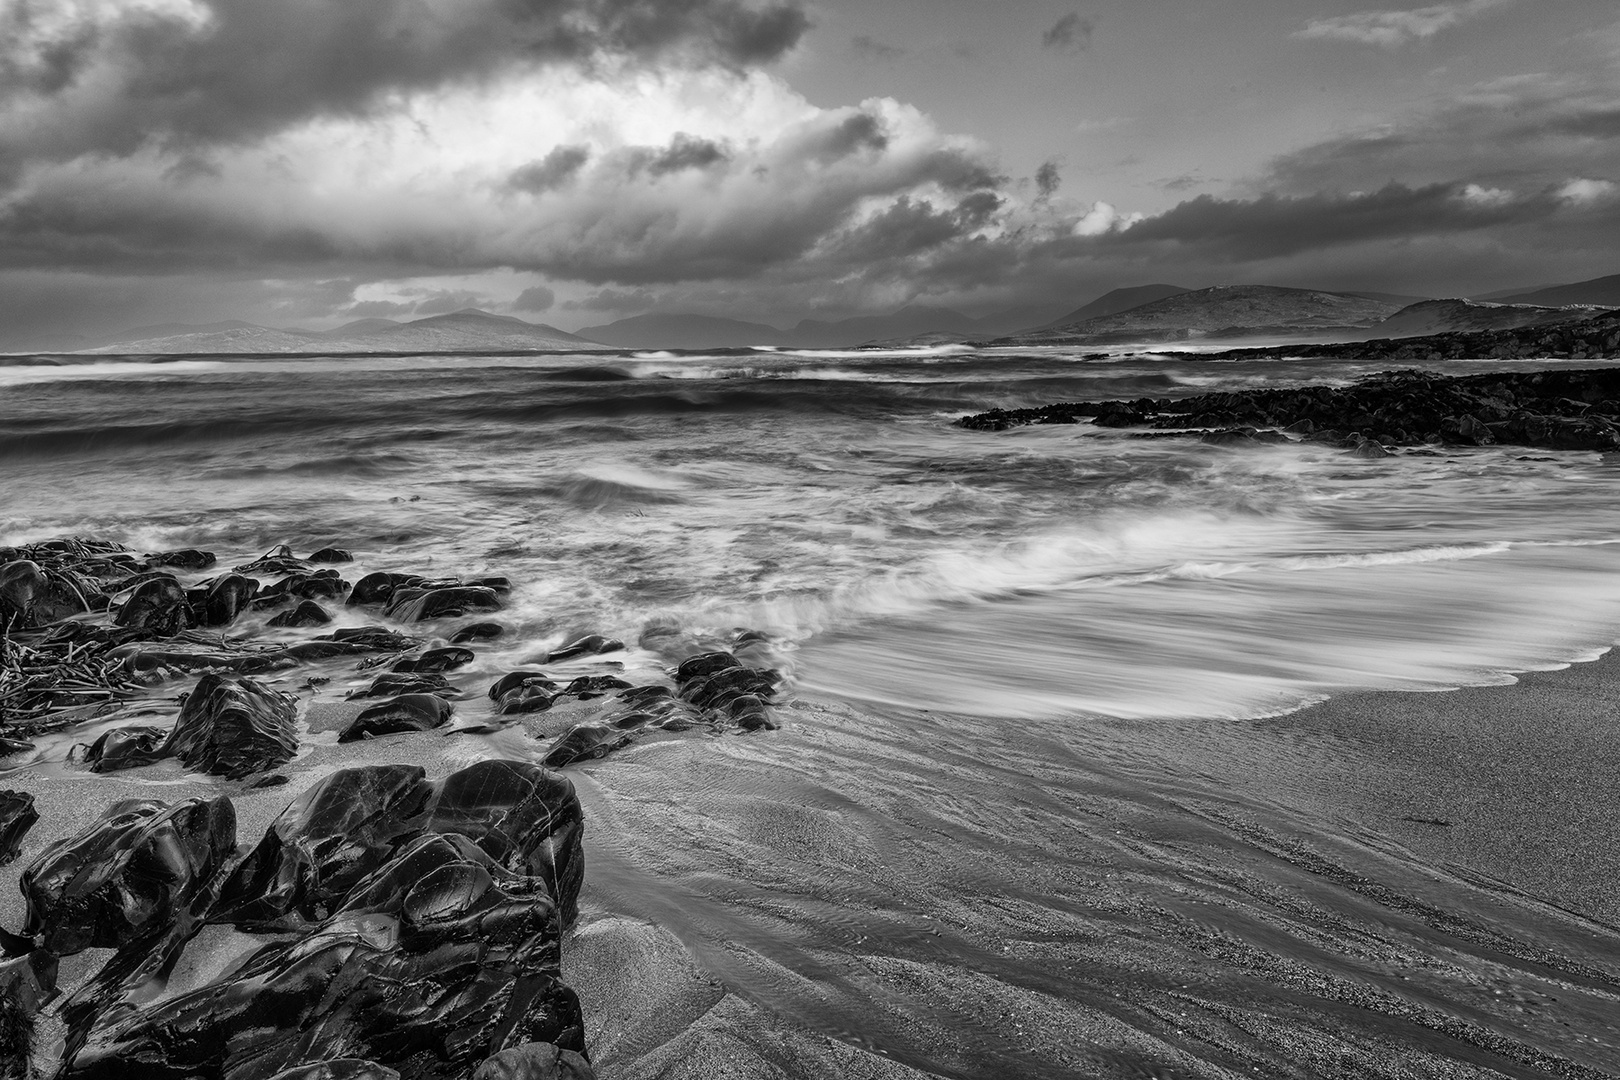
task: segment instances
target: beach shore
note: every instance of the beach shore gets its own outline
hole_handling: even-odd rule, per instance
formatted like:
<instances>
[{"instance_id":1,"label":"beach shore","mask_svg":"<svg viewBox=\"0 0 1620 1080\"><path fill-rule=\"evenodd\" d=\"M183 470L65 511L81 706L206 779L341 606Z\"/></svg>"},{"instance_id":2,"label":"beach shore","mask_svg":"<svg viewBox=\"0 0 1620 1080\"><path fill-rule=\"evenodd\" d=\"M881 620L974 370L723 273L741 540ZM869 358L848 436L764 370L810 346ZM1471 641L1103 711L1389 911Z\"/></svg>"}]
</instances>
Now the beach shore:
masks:
<instances>
[{"instance_id":1,"label":"beach shore","mask_svg":"<svg viewBox=\"0 0 1620 1080\"><path fill-rule=\"evenodd\" d=\"M590 1050L603 1080L842 1076L1235 1077L1606 1076L1620 1068L1620 907L1610 887L1620 862L1611 774L1620 752L1620 660L1611 655L1495 685L1440 692L1354 692L1281 716L1250 720L1074 718L1037 723L872 707L801 695L784 702L779 732L655 738L569 770L586 810L586 872L579 923L563 944L563 978L581 994ZM173 762L102 776L59 765L12 771L0 785L34 792L41 817L17 861L0 870L0 923L21 925L17 874L45 845L88 824L117 799L230 793L249 841L293 798L339 766L411 761L438 777L485 756L536 757L563 719L540 713L534 724L480 737L417 733L339 745L329 706L303 709L303 747L282 787L259 790L192 775ZM258 941L224 931L193 942L169 992L207 982ZM106 953L95 949L64 964L64 990L93 973Z\"/></svg>"}]
</instances>

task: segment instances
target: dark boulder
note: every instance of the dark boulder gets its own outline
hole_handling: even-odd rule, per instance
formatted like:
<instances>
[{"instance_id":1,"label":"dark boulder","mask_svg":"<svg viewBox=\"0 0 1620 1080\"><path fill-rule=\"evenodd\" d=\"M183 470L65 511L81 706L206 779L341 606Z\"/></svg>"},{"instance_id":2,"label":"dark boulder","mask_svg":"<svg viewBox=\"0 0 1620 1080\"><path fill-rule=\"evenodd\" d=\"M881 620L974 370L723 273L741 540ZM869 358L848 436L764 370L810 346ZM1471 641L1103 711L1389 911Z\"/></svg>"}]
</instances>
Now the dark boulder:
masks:
<instances>
[{"instance_id":1,"label":"dark boulder","mask_svg":"<svg viewBox=\"0 0 1620 1080\"><path fill-rule=\"evenodd\" d=\"M431 693L449 697L459 696L462 692L451 686L441 674L387 672L377 676L367 688L351 692L345 696L350 699L393 697L401 695Z\"/></svg>"},{"instance_id":2,"label":"dark boulder","mask_svg":"<svg viewBox=\"0 0 1620 1080\"><path fill-rule=\"evenodd\" d=\"M552 693L538 683L530 683L509 691L501 696L498 702L497 712L502 715L511 715L533 713L549 710L560 695Z\"/></svg>"},{"instance_id":3,"label":"dark boulder","mask_svg":"<svg viewBox=\"0 0 1620 1080\"><path fill-rule=\"evenodd\" d=\"M472 662L476 655L469 649L453 646L429 650L415 658L403 658L393 665L393 671L426 674L455 670Z\"/></svg>"},{"instance_id":4,"label":"dark boulder","mask_svg":"<svg viewBox=\"0 0 1620 1080\"><path fill-rule=\"evenodd\" d=\"M460 628L453 633L450 639L452 644L491 640L498 638L504 633L504 628L501 624L493 622L477 622Z\"/></svg>"},{"instance_id":5,"label":"dark boulder","mask_svg":"<svg viewBox=\"0 0 1620 1080\"><path fill-rule=\"evenodd\" d=\"M28 864L18 881L26 902L25 936L41 938L43 947L56 955L69 955L90 947L117 948L140 936L162 932L184 910L199 898L236 850L235 813L229 798L194 798L172 806L150 800L126 800L111 805L98 821L77 835L52 844Z\"/></svg>"},{"instance_id":6,"label":"dark boulder","mask_svg":"<svg viewBox=\"0 0 1620 1080\"><path fill-rule=\"evenodd\" d=\"M539 686L547 690L555 690L558 685L543 672L530 670L516 670L503 676L491 685L487 695L492 699L499 700L513 690L528 686Z\"/></svg>"},{"instance_id":7,"label":"dark boulder","mask_svg":"<svg viewBox=\"0 0 1620 1080\"><path fill-rule=\"evenodd\" d=\"M398 588L419 583L425 579L416 575L380 571L367 574L356 582L348 597L347 604L352 605L386 603Z\"/></svg>"},{"instance_id":8,"label":"dark boulder","mask_svg":"<svg viewBox=\"0 0 1620 1080\"><path fill-rule=\"evenodd\" d=\"M36 597L46 587L47 579L39 564L27 559L17 559L5 563L0 569L0 626L26 626Z\"/></svg>"},{"instance_id":9,"label":"dark boulder","mask_svg":"<svg viewBox=\"0 0 1620 1080\"><path fill-rule=\"evenodd\" d=\"M394 591L383 611L384 616L404 622L415 622L463 615L472 612L487 612L499 610L502 605L498 593L490 587L455 585L437 588L427 588L419 585L402 587Z\"/></svg>"},{"instance_id":10,"label":"dark boulder","mask_svg":"<svg viewBox=\"0 0 1620 1080\"><path fill-rule=\"evenodd\" d=\"M354 555L347 550L334 547L324 547L312 553L306 561L315 564L327 564L346 563L354 561Z\"/></svg>"},{"instance_id":11,"label":"dark boulder","mask_svg":"<svg viewBox=\"0 0 1620 1080\"><path fill-rule=\"evenodd\" d=\"M449 722L453 711L451 704L442 697L429 693L401 695L366 709L339 735L339 742L347 742L405 732L431 730Z\"/></svg>"},{"instance_id":12,"label":"dark boulder","mask_svg":"<svg viewBox=\"0 0 1620 1080\"><path fill-rule=\"evenodd\" d=\"M39 818L32 794L13 790L0 790L0 867L15 859L20 850L23 839Z\"/></svg>"},{"instance_id":13,"label":"dark boulder","mask_svg":"<svg viewBox=\"0 0 1620 1080\"><path fill-rule=\"evenodd\" d=\"M34 950L26 954L0 960L0 1080L31 1080L34 1075L30 1062L35 1043L35 1017L55 993L59 963L56 956L44 950Z\"/></svg>"},{"instance_id":14,"label":"dark boulder","mask_svg":"<svg viewBox=\"0 0 1620 1080\"><path fill-rule=\"evenodd\" d=\"M296 698L269 688L251 678L204 674L186 701L164 750L180 758L187 767L233 779L276 768L292 759L299 745L295 726Z\"/></svg>"},{"instance_id":15,"label":"dark boulder","mask_svg":"<svg viewBox=\"0 0 1620 1080\"><path fill-rule=\"evenodd\" d=\"M743 666L735 656L728 652L711 652L690 657L684 660L678 665L675 675L678 684L683 684L694 679L711 675L724 670L739 668Z\"/></svg>"},{"instance_id":16,"label":"dark boulder","mask_svg":"<svg viewBox=\"0 0 1620 1080\"><path fill-rule=\"evenodd\" d=\"M140 725L108 730L87 747L83 759L93 772L103 773L150 765L168 756L164 747L169 731L163 728Z\"/></svg>"},{"instance_id":17,"label":"dark boulder","mask_svg":"<svg viewBox=\"0 0 1620 1080\"><path fill-rule=\"evenodd\" d=\"M402 634L379 627L349 627L336 629L324 639L356 646L368 651L383 652L396 652L414 648L423 643L422 639Z\"/></svg>"},{"instance_id":18,"label":"dark boulder","mask_svg":"<svg viewBox=\"0 0 1620 1080\"><path fill-rule=\"evenodd\" d=\"M579 761L600 758L630 743L635 737L635 729L626 730L615 726L591 724L575 726L556 739L547 750L542 760L547 768L562 768Z\"/></svg>"},{"instance_id":19,"label":"dark boulder","mask_svg":"<svg viewBox=\"0 0 1620 1080\"><path fill-rule=\"evenodd\" d=\"M334 910L357 882L384 864L398 845L430 831L468 836L505 868L548 881L566 924L574 919L583 868L583 816L572 786L564 777L527 762L496 760L476 763L435 783L427 781L421 767L400 765L368 766L338 771L301 795L273 822L260 844L243 860L226 883L211 921L266 928L284 925L290 915L311 922Z\"/></svg>"},{"instance_id":20,"label":"dark boulder","mask_svg":"<svg viewBox=\"0 0 1620 1080\"><path fill-rule=\"evenodd\" d=\"M27 741L0 736L0 758L31 751L34 749L34 744Z\"/></svg>"},{"instance_id":21,"label":"dark boulder","mask_svg":"<svg viewBox=\"0 0 1620 1080\"><path fill-rule=\"evenodd\" d=\"M192 601L192 619L196 625L214 627L227 626L234 622L240 613L248 609L258 589L258 581L236 573L231 573L222 576L208 585L205 591Z\"/></svg>"},{"instance_id":22,"label":"dark boulder","mask_svg":"<svg viewBox=\"0 0 1620 1080\"><path fill-rule=\"evenodd\" d=\"M148 629L162 636L172 636L191 625L191 614L187 593L172 576L163 575L150 578L138 585L117 612L115 623L118 627Z\"/></svg>"},{"instance_id":23,"label":"dark boulder","mask_svg":"<svg viewBox=\"0 0 1620 1080\"><path fill-rule=\"evenodd\" d=\"M217 560L213 553L194 549L179 550L145 555L145 562L152 567L172 567L184 570L201 570L213 566Z\"/></svg>"},{"instance_id":24,"label":"dark boulder","mask_svg":"<svg viewBox=\"0 0 1620 1080\"><path fill-rule=\"evenodd\" d=\"M627 681L613 676L601 675L581 676L571 681L560 693L586 699L600 696L613 690L630 689L634 685Z\"/></svg>"},{"instance_id":25,"label":"dark boulder","mask_svg":"<svg viewBox=\"0 0 1620 1080\"><path fill-rule=\"evenodd\" d=\"M267 625L274 627L284 627L299 628L326 624L332 622L332 616L320 604L313 600L302 600L295 609L281 613L271 618Z\"/></svg>"},{"instance_id":26,"label":"dark boulder","mask_svg":"<svg viewBox=\"0 0 1620 1080\"><path fill-rule=\"evenodd\" d=\"M593 634L576 638L548 654L545 662L554 663L589 655L599 655L604 653L623 650L625 647L623 642L597 634Z\"/></svg>"},{"instance_id":27,"label":"dark boulder","mask_svg":"<svg viewBox=\"0 0 1620 1080\"><path fill-rule=\"evenodd\" d=\"M406 843L344 895L333 914L296 941L266 945L215 982L144 1008L105 1009L63 1071L63 1080L138 1080L197 1076L265 1080L288 1068L347 1055L407 1067L413 1080L462 1080L484 1059L508 1046L547 1041L578 1052L585 1048L578 999L559 979L560 913L544 881L510 871L462 836L427 834Z\"/></svg>"},{"instance_id":28,"label":"dark boulder","mask_svg":"<svg viewBox=\"0 0 1620 1080\"><path fill-rule=\"evenodd\" d=\"M295 556L288 545L280 544L253 561L233 568L240 573L269 575L301 573L307 571L307 564Z\"/></svg>"}]
</instances>

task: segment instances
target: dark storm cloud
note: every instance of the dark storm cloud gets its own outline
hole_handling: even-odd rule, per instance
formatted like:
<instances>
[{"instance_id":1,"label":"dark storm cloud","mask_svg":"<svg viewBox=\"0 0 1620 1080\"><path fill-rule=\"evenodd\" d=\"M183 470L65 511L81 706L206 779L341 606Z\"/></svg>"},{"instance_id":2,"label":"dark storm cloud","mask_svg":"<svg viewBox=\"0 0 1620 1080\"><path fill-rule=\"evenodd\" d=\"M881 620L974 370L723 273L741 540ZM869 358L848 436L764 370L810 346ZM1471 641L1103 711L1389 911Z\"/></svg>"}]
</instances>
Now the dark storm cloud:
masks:
<instances>
[{"instance_id":1,"label":"dark storm cloud","mask_svg":"<svg viewBox=\"0 0 1620 1080\"><path fill-rule=\"evenodd\" d=\"M677 132L668 147L651 155L645 162L645 167L650 174L655 177L691 169L703 169L727 161L732 157L729 148L719 142L694 136L684 132Z\"/></svg>"},{"instance_id":2,"label":"dark storm cloud","mask_svg":"<svg viewBox=\"0 0 1620 1080\"><path fill-rule=\"evenodd\" d=\"M259 137L314 116L363 114L389 95L484 78L514 67L612 54L677 56L738 67L771 61L796 45L810 23L796 3L745 4L739 0L459 0L449 5L397 0L307 3L303 0L180 0L136 6L76 6L61 0L12 0L0 8L0 99L8 99L9 118L0 129L0 152L12 165L31 156L65 158L88 152L129 153L154 139L168 143L226 143Z\"/></svg>"},{"instance_id":3,"label":"dark storm cloud","mask_svg":"<svg viewBox=\"0 0 1620 1080\"><path fill-rule=\"evenodd\" d=\"M544 312L550 309L555 305L556 299L555 293L550 289L544 286L533 286L524 290L510 305L513 310L531 312Z\"/></svg>"},{"instance_id":4,"label":"dark storm cloud","mask_svg":"<svg viewBox=\"0 0 1620 1080\"><path fill-rule=\"evenodd\" d=\"M1050 198L1058 189L1061 183L1061 176L1057 163L1049 160L1041 164L1036 171L1034 179L1039 198Z\"/></svg>"},{"instance_id":5,"label":"dark storm cloud","mask_svg":"<svg viewBox=\"0 0 1620 1080\"><path fill-rule=\"evenodd\" d=\"M1090 46L1095 27L1092 21L1084 18L1077 12L1071 12L1060 19L1040 36L1043 47L1067 53L1078 53L1086 51Z\"/></svg>"},{"instance_id":6,"label":"dark storm cloud","mask_svg":"<svg viewBox=\"0 0 1620 1080\"><path fill-rule=\"evenodd\" d=\"M1114 238L1121 244L1169 242L1236 259L1268 258L1344 244L1399 237L1465 232L1528 223L1549 217L1561 209L1561 200L1550 190L1523 199L1507 193L1452 183L1433 184L1415 188L1393 183L1366 194L1266 195L1250 200L1217 198L1205 194L1119 231Z\"/></svg>"},{"instance_id":7,"label":"dark storm cloud","mask_svg":"<svg viewBox=\"0 0 1620 1080\"><path fill-rule=\"evenodd\" d=\"M1462 179L1484 184L1535 187L1579 177L1620 179L1620 96L1609 79L1580 83L1543 76L1520 76L1483 84L1451 101L1368 131L1351 133L1307 146L1276 159L1253 186L1294 194L1330 189L1373 188L1393 179L1415 185Z\"/></svg>"},{"instance_id":8,"label":"dark storm cloud","mask_svg":"<svg viewBox=\"0 0 1620 1080\"><path fill-rule=\"evenodd\" d=\"M563 186L573 179L589 159L590 151L588 147L576 145L567 145L554 148L542 158L517 169L509 177L507 183L511 189L534 194L555 190Z\"/></svg>"}]
</instances>

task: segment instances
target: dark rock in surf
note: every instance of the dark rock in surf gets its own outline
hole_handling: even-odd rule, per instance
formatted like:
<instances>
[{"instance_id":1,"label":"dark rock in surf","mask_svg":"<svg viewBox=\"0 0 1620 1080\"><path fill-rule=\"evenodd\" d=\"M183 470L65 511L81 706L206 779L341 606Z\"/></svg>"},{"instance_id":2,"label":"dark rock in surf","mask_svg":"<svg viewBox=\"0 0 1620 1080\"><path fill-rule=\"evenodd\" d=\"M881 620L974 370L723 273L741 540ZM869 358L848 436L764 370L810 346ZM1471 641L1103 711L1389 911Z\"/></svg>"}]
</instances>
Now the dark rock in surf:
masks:
<instances>
[{"instance_id":1,"label":"dark rock in surf","mask_svg":"<svg viewBox=\"0 0 1620 1080\"><path fill-rule=\"evenodd\" d=\"M548 690L555 690L557 684L542 671L526 670L516 670L503 676L491 685L487 695L492 699L498 700L514 689L530 685L539 685Z\"/></svg>"},{"instance_id":2,"label":"dark rock in surf","mask_svg":"<svg viewBox=\"0 0 1620 1080\"><path fill-rule=\"evenodd\" d=\"M252 678L203 675L186 701L164 750L180 758L187 767L235 779L276 768L292 759L299 745L295 726L296 700L294 696L270 689Z\"/></svg>"},{"instance_id":3,"label":"dark rock in surf","mask_svg":"<svg viewBox=\"0 0 1620 1080\"><path fill-rule=\"evenodd\" d=\"M490 587L453 585L440 588L428 588L419 585L399 587L392 594L383 611L384 616L404 622L415 622L463 615L475 612L487 612L499 610L502 605L498 593Z\"/></svg>"},{"instance_id":4,"label":"dark rock in surf","mask_svg":"<svg viewBox=\"0 0 1620 1080\"><path fill-rule=\"evenodd\" d=\"M444 698L430 693L418 694L404 694L366 709L339 735L339 742L348 742L405 732L432 730L445 724L451 719L453 708Z\"/></svg>"},{"instance_id":5,"label":"dark rock in surf","mask_svg":"<svg viewBox=\"0 0 1620 1080\"><path fill-rule=\"evenodd\" d=\"M548 1043L527 1043L503 1051L485 1060L472 1075L471 1080L596 1080L596 1075L589 1063L580 1053Z\"/></svg>"},{"instance_id":6,"label":"dark rock in surf","mask_svg":"<svg viewBox=\"0 0 1620 1080\"><path fill-rule=\"evenodd\" d=\"M429 831L467 836L505 868L549 882L566 924L574 920L583 868L581 807L570 783L563 777L531 763L499 760L479 762L434 783L417 766L375 765L338 771L301 795L273 823L259 844L227 880L211 921L265 929L286 925L289 918L314 922L337 907L356 883L382 866L400 845Z\"/></svg>"},{"instance_id":7,"label":"dark rock in surf","mask_svg":"<svg viewBox=\"0 0 1620 1080\"><path fill-rule=\"evenodd\" d=\"M39 818L32 793L9 790L0 790L0 867L15 859L20 850L23 839Z\"/></svg>"},{"instance_id":8,"label":"dark rock in surf","mask_svg":"<svg viewBox=\"0 0 1620 1080\"><path fill-rule=\"evenodd\" d=\"M314 600L304 600L293 610L281 613L271 618L266 625L276 627L298 628L329 624L333 616Z\"/></svg>"},{"instance_id":9,"label":"dark rock in surf","mask_svg":"<svg viewBox=\"0 0 1620 1080\"><path fill-rule=\"evenodd\" d=\"M585 700L600 696L614 690L632 688L633 684L617 677L604 675L594 675L577 677L560 691L560 695L570 695Z\"/></svg>"},{"instance_id":10,"label":"dark rock in surf","mask_svg":"<svg viewBox=\"0 0 1620 1080\"><path fill-rule=\"evenodd\" d=\"M460 644L471 642L493 640L500 637L504 632L504 628L501 624L493 622L478 622L463 627L455 631L450 638L451 644Z\"/></svg>"},{"instance_id":11,"label":"dark rock in surf","mask_svg":"<svg viewBox=\"0 0 1620 1080\"><path fill-rule=\"evenodd\" d=\"M339 898L332 913L295 942L267 945L215 982L146 1007L105 1009L63 1071L64 1080L195 1076L251 1078L339 1056L357 1056L388 1065L409 1063L409 1075L418 1080L461 1080L481 1061L509 1045L541 1041L583 1051L583 1023L576 996L560 981L560 912L546 881L511 870L464 835L428 833L404 843Z\"/></svg>"},{"instance_id":12,"label":"dark rock in surf","mask_svg":"<svg viewBox=\"0 0 1620 1080\"><path fill-rule=\"evenodd\" d=\"M380 571L367 574L356 582L348 597L347 604L354 605L386 603L398 588L419 583L426 579L416 575Z\"/></svg>"},{"instance_id":13,"label":"dark rock in surf","mask_svg":"<svg viewBox=\"0 0 1620 1080\"><path fill-rule=\"evenodd\" d=\"M597 655L625 649L624 643L598 634L593 634L576 638L548 654L544 662L555 663L577 658L582 656Z\"/></svg>"},{"instance_id":14,"label":"dark rock in surf","mask_svg":"<svg viewBox=\"0 0 1620 1080\"><path fill-rule=\"evenodd\" d=\"M149 567L173 567L178 569L195 571L206 569L214 565L217 560L213 553L195 549L179 550L145 555L145 561Z\"/></svg>"},{"instance_id":15,"label":"dark rock in surf","mask_svg":"<svg viewBox=\"0 0 1620 1080\"><path fill-rule=\"evenodd\" d=\"M312 553L306 561L313 564L331 564L346 563L354 561L354 555L347 550L334 547L324 547Z\"/></svg>"},{"instance_id":16,"label":"dark rock in surf","mask_svg":"<svg viewBox=\"0 0 1620 1080\"><path fill-rule=\"evenodd\" d=\"M23 740L14 739L7 737L0 737L0 759L13 755L28 752L34 749L34 744Z\"/></svg>"},{"instance_id":17,"label":"dark rock in surf","mask_svg":"<svg viewBox=\"0 0 1620 1080\"><path fill-rule=\"evenodd\" d=\"M295 556L288 545L280 544L262 556L248 563L234 567L236 572L246 574L258 574L267 576L302 573L307 571L307 564Z\"/></svg>"},{"instance_id":18,"label":"dark rock in surf","mask_svg":"<svg viewBox=\"0 0 1620 1080\"><path fill-rule=\"evenodd\" d=\"M324 637L328 640L354 646L366 651L385 652L396 652L414 648L422 644L422 639L402 634L379 627L350 627L339 629Z\"/></svg>"},{"instance_id":19,"label":"dark rock in surf","mask_svg":"<svg viewBox=\"0 0 1620 1080\"><path fill-rule=\"evenodd\" d=\"M207 586L206 590L192 600L192 621L195 625L212 627L227 626L234 622L240 613L247 610L258 589L258 581L236 573L231 573L222 576Z\"/></svg>"},{"instance_id":20,"label":"dark rock in surf","mask_svg":"<svg viewBox=\"0 0 1620 1080\"><path fill-rule=\"evenodd\" d=\"M393 671L426 674L456 670L472 662L476 657L472 651L461 647L445 647L430 650L415 658L404 658L393 665Z\"/></svg>"},{"instance_id":21,"label":"dark rock in surf","mask_svg":"<svg viewBox=\"0 0 1620 1080\"><path fill-rule=\"evenodd\" d=\"M577 725L555 740L547 750L542 760L548 768L562 768L579 761L599 758L626 745L634 739L636 732L606 725Z\"/></svg>"},{"instance_id":22,"label":"dark rock in surf","mask_svg":"<svg viewBox=\"0 0 1620 1080\"><path fill-rule=\"evenodd\" d=\"M31 1080L34 1074L31 1063L35 1040L35 1017L55 994L59 963L56 956L44 950L34 950L26 954L0 960L0 1080Z\"/></svg>"},{"instance_id":23,"label":"dark rock in surf","mask_svg":"<svg viewBox=\"0 0 1620 1080\"><path fill-rule=\"evenodd\" d=\"M228 798L192 798L173 806L151 800L126 800L111 805L99 820L77 835L53 843L30 862L18 882L26 903L25 937L39 938L44 948L61 957L90 948L119 948L137 937L160 932L199 896L235 852L235 812Z\"/></svg>"},{"instance_id":24,"label":"dark rock in surf","mask_svg":"<svg viewBox=\"0 0 1620 1080\"><path fill-rule=\"evenodd\" d=\"M419 694L430 693L448 697L458 697L462 692L451 686L443 675L435 674L386 672L376 677L366 689L353 691L345 696L350 699L392 697L407 694Z\"/></svg>"},{"instance_id":25,"label":"dark rock in surf","mask_svg":"<svg viewBox=\"0 0 1620 1080\"><path fill-rule=\"evenodd\" d=\"M160 636L172 636L191 626L192 618L187 593L172 576L160 575L149 579L138 585L117 612L114 623L119 627L151 630Z\"/></svg>"},{"instance_id":26,"label":"dark rock in surf","mask_svg":"<svg viewBox=\"0 0 1620 1080\"><path fill-rule=\"evenodd\" d=\"M105 732L88 746L83 759L93 772L104 773L149 765L168 757L164 744L169 733L167 729L144 725L118 728Z\"/></svg>"}]
</instances>

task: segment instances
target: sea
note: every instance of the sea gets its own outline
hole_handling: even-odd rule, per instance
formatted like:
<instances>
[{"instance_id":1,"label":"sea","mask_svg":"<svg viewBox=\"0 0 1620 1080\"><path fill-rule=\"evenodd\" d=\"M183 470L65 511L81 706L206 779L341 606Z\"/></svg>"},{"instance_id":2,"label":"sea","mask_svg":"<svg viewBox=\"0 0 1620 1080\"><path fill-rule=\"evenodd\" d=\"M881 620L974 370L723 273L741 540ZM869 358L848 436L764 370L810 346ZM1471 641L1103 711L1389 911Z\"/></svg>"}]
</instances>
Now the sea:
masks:
<instances>
[{"instance_id":1,"label":"sea","mask_svg":"<svg viewBox=\"0 0 1620 1080\"><path fill-rule=\"evenodd\" d=\"M946 348L889 352L749 350L414 357L15 357L0 362L0 545L77 535L117 540L139 553L198 546L242 563L284 542L300 554L331 544L354 551L356 569L511 577L506 634L458 677L472 687L587 632L621 639L624 677L660 678L682 648L712 648L744 629L767 633L785 682L780 731L646 743L576 771L592 834L586 900L675 936L703 968L759 1013L908 1068L944 1076L1589 1076L1620 1074L1620 929L1414 851L1388 821L1357 818L1322 795L1325 750L1278 719L1342 694L1490 685L1599 656L1620 637L1620 456L1496 446L1419 449L1369 461L1317 443L1232 447L1079 424L971 432L954 421L986 409L1349 382L1392 364L1318 359L1227 360L1211 353ZM1536 369L1570 361L1428 363L1445 374Z\"/></svg>"}]
</instances>

